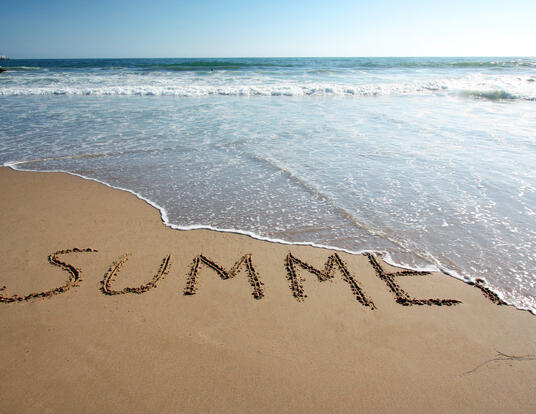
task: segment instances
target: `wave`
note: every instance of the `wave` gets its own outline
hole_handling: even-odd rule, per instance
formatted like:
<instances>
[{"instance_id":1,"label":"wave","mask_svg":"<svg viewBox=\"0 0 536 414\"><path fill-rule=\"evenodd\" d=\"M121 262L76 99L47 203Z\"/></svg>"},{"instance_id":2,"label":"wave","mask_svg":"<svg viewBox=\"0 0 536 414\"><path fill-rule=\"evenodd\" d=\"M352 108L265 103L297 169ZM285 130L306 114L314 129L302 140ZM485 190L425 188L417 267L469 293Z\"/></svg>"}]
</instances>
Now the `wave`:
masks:
<instances>
[{"instance_id":1,"label":"wave","mask_svg":"<svg viewBox=\"0 0 536 414\"><path fill-rule=\"evenodd\" d=\"M495 101L511 101L515 100L536 101L536 94L516 93L500 89L473 90L446 83L436 82L422 82L424 83L392 84L375 84L356 86L318 84L240 85L219 86L211 85L136 85L114 86L95 86L91 87L77 86L61 86L56 83L48 86L7 86L0 89L0 96L28 96L51 95L84 96L159 96L182 97L232 96L237 97L314 97L323 96L366 97L428 95L443 96L456 94L462 97Z\"/></svg>"},{"instance_id":2,"label":"wave","mask_svg":"<svg viewBox=\"0 0 536 414\"><path fill-rule=\"evenodd\" d=\"M158 69L183 70L230 69L265 68L295 68L306 67L320 72L345 69L380 69L403 68L525 68L536 68L536 59L514 59L472 60L441 58L436 59L430 58L290 58L286 59L255 59L233 60L189 60L177 63L161 64L141 64L142 67Z\"/></svg>"},{"instance_id":3,"label":"wave","mask_svg":"<svg viewBox=\"0 0 536 414\"><path fill-rule=\"evenodd\" d=\"M488 100L492 101L513 100L519 99L530 100L536 100L536 98L525 97L525 98L515 95L503 90L491 90L487 91L464 91L460 93L463 96L476 99Z\"/></svg>"},{"instance_id":4,"label":"wave","mask_svg":"<svg viewBox=\"0 0 536 414\"><path fill-rule=\"evenodd\" d=\"M530 60L526 59L512 60L467 60L440 58L436 60L432 59L413 58L399 59L383 58L385 59L374 59L367 61L347 61L342 60L339 65L334 66L341 68L370 69L394 69L398 68L403 69L417 69L421 68L426 69L440 69L449 68L453 69L474 68L495 68L499 69L516 68L536 68L536 59Z\"/></svg>"},{"instance_id":5,"label":"wave","mask_svg":"<svg viewBox=\"0 0 536 414\"><path fill-rule=\"evenodd\" d=\"M5 70L8 71L48 71L48 68L36 66L0 66L0 68Z\"/></svg>"},{"instance_id":6,"label":"wave","mask_svg":"<svg viewBox=\"0 0 536 414\"><path fill-rule=\"evenodd\" d=\"M532 101L536 101L536 97L524 96L519 96L503 90L487 90L485 91L464 91L460 92L460 95L469 98L486 100L487 101L510 101L515 100Z\"/></svg>"},{"instance_id":7,"label":"wave","mask_svg":"<svg viewBox=\"0 0 536 414\"><path fill-rule=\"evenodd\" d=\"M495 67L500 68L523 67L536 68L536 60L530 61L511 60L509 61L484 61L454 62L449 65L453 67L470 68L487 67L491 68Z\"/></svg>"},{"instance_id":8,"label":"wave","mask_svg":"<svg viewBox=\"0 0 536 414\"><path fill-rule=\"evenodd\" d=\"M258 58L256 59L55 59L33 60L18 60L19 66L5 67L3 69L20 70L50 70L62 72L85 70L135 71L198 71L223 70L233 70L263 68L291 68L297 66L302 66L304 62L297 63L295 59L291 60L281 59L268 59Z\"/></svg>"},{"instance_id":9,"label":"wave","mask_svg":"<svg viewBox=\"0 0 536 414\"><path fill-rule=\"evenodd\" d=\"M536 58L510 58L498 57L496 58L218 58L180 59L176 58L156 59L55 59L33 60L17 60L18 65L11 70L42 70L65 71L90 70L133 71L196 71L224 70L281 69L304 68L310 70L374 70L434 68L467 69L475 68L486 69L536 69Z\"/></svg>"},{"instance_id":10,"label":"wave","mask_svg":"<svg viewBox=\"0 0 536 414\"><path fill-rule=\"evenodd\" d=\"M188 60L188 61L169 63L149 63L140 65L140 69L148 71L157 70L182 71L199 71L222 70L231 70L250 69L275 68L277 67L284 68L292 67L296 65L274 62L270 62L263 60L258 61L254 60L245 61L233 60Z\"/></svg>"}]
</instances>

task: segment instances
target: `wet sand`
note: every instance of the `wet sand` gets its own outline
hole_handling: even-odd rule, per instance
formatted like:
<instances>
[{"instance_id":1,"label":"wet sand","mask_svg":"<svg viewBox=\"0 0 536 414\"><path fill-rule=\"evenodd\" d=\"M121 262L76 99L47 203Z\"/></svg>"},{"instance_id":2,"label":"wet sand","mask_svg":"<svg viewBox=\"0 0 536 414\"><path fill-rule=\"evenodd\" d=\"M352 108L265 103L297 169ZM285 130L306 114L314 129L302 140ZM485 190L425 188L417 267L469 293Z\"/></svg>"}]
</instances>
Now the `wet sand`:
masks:
<instances>
[{"instance_id":1,"label":"wet sand","mask_svg":"<svg viewBox=\"0 0 536 414\"><path fill-rule=\"evenodd\" d=\"M536 317L503 304L482 286L472 286L440 273L413 272L388 266L379 256L347 254L323 249L264 242L246 236L201 230L177 231L163 226L157 210L128 193L62 173L26 173L0 167L1 211L0 340L0 412L298 412L449 413L455 412L518 413L536 412Z\"/></svg>"}]
</instances>

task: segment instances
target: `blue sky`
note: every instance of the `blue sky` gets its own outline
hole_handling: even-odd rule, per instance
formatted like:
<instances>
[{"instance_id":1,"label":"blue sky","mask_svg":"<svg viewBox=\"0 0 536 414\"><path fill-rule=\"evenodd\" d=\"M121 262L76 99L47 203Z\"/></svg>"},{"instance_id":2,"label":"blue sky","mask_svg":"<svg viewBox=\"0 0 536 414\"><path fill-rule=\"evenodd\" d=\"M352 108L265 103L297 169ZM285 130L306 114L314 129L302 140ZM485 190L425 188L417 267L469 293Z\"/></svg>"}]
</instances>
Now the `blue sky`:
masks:
<instances>
[{"instance_id":1,"label":"blue sky","mask_svg":"<svg viewBox=\"0 0 536 414\"><path fill-rule=\"evenodd\" d=\"M326 1L234 0L230 1L178 0L113 0L71 1L57 0L21 1L3 0L1 8L0 53L15 58L137 57L239 57L262 56L536 56L536 0L494 1L456 0L439 2L414 0L402 1L354 1L338 0Z\"/></svg>"}]
</instances>

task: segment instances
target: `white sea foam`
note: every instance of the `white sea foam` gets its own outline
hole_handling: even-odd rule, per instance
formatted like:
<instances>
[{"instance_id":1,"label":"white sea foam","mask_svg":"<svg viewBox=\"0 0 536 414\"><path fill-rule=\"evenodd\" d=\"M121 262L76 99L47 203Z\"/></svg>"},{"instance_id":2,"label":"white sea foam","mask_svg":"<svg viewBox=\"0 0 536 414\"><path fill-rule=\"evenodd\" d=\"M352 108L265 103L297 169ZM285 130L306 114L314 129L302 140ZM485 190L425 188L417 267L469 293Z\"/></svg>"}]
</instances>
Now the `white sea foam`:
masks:
<instances>
[{"instance_id":1,"label":"white sea foam","mask_svg":"<svg viewBox=\"0 0 536 414\"><path fill-rule=\"evenodd\" d=\"M310 96L314 97L333 96L351 96L360 97L375 96L444 95L460 93L466 96L483 99L499 100L512 99L536 100L536 82L527 82L531 78L511 75L499 77L479 74L453 78L437 78L431 77L417 78L411 81L402 81L394 77L387 77L371 83L367 77L363 78L357 77L338 81L301 78L292 78L282 81L274 77L255 76L246 80L235 76L203 77L188 75L178 76L172 73L165 76L160 74L143 76L133 74L119 75L110 74L98 76L93 74L68 74L51 76L47 73L41 76L23 77L12 77L7 84L0 84L0 96L57 95L100 96L164 96L187 97L222 96Z\"/></svg>"},{"instance_id":2,"label":"white sea foam","mask_svg":"<svg viewBox=\"0 0 536 414\"><path fill-rule=\"evenodd\" d=\"M448 94L450 90L447 86L435 87L428 84L423 86L407 85L367 85L359 87L315 85L285 85L269 87L241 86L232 88L206 87L193 88L189 87L147 87L143 86L121 87L80 88L72 87L13 87L0 89L0 96L62 95L83 96L164 96L187 97L222 96L238 96L245 97L268 96L278 97L329 96L380 97L379 96ZM529 100L536 100L536 95L525 93L517 94L500 89L490 89L476 90L472 89L461 91L460 95L479 99L496 100L508 100L512 99Z\"/></svg>"}]
</instances>

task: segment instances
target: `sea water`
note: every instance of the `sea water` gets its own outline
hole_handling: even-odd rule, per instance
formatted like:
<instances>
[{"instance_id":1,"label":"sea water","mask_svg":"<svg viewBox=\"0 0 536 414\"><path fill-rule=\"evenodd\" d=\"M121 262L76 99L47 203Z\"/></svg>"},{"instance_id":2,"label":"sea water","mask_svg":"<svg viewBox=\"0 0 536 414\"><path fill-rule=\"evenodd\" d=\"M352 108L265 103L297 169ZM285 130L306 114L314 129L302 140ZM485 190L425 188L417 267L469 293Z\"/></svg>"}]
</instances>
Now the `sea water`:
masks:
<instances>
[{"instance_id":1,"label":"sea water","mask_svg":"<svg viewBox=\"0 0 536 414\"><path fill-rule=\"evenodd\" d=\"M131 191L160 208L165 223L179 229L206 228L245 233L262 239L327 246L351 252L379 251L391 262L417 269L437 268L468 281L481 277L510 304L536 312L536 58L283 58L279 59L152 59L14 60L2 63L8 70L0 75L0 163L19 169L71 172Z\"/></svg>"}]
</instances>

